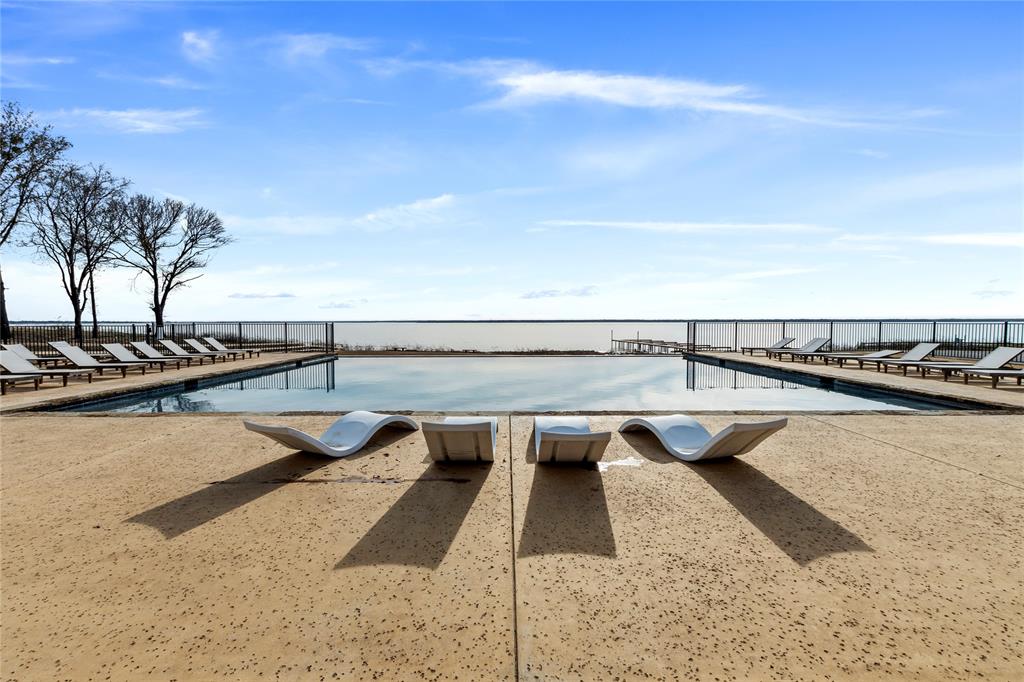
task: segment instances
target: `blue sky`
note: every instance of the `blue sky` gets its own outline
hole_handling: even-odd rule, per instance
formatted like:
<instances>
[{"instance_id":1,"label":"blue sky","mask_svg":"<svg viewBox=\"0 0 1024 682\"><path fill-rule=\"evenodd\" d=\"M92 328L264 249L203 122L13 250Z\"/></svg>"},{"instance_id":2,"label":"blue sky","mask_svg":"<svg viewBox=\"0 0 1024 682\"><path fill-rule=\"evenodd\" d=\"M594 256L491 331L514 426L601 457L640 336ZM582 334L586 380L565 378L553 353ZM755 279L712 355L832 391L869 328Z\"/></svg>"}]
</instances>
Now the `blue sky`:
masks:
<instances>
[{"instance_id":1,"label":"blue sky","mask_svg":"<svg viewBox=\"0 0 1024 682\"><path fill-rule=\"evenodd\" d=\"M184 198L218 211L238 241L216 254L206 276L170 299L169 319L477 319L1021 315L1024 304L1024 7L1018 3L647 4L3 3L2 97L21 102L73 142L72 159L105 164L142 192ZM14 319L67 319L69 312L54 269L12 249L2 256ZM100 278L99 311L104 319L148 319L145 298L123 270Z\"/></svg>"}]
</instances>

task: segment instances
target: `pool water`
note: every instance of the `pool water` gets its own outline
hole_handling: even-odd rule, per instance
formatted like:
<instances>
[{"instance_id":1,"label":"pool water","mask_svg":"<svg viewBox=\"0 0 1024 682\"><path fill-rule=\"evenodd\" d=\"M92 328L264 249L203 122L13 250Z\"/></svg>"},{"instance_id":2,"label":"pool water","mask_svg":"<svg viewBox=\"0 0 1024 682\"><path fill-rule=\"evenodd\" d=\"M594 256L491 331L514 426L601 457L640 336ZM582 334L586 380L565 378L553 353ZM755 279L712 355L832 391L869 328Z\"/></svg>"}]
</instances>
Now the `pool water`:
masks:
<instances>
[{"instance_id":1,"label":"pool water","mask_svg":"<svg viewBox=\"0 0 1024 682\"><path fill-rule=\"evenodd\" d=\"M220 377L201 382L194 390L170 389L70 407L75 411L107 411L137 413L172 412L274 412L307 411L344 412L357 409L381 411L585 411L821 411L950 409L951 405L941 405L894 393L870 391L847 385L826 388L810 377L771 371L762 374L755 368L750 372L674 357L601 357L597 356L451 357L342 357L309 363L302 366Z\"/></svg>"}]
</instances>

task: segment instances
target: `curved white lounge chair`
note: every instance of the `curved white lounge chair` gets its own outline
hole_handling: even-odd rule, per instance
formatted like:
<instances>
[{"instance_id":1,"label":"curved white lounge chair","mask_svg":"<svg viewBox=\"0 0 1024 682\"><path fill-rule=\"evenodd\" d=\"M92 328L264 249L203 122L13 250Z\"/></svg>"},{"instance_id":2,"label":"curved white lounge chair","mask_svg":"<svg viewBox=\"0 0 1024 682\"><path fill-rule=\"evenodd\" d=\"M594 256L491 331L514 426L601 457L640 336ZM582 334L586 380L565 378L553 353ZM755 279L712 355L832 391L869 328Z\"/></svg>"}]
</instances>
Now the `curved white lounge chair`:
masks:
<instances>
[{"instance_id":1,"label":"curved white lounge chair","mask_svg":"<svg viewBox=\"0 0 1024 682\"><path fill-rule=\"evenodd\" d=\"M431 459L435 461L479 461L490 462L494 461L497 432L497 417L480 416L476 417L447 417L441 422L422 422L422 429Z\"/></svg>"},{"instance_id":2,"label":"curved white lounge chair","mask_svg":"<svg viewBox=\"0 0 1024 682\"><path fill-rule=\"evenodd\" d=\"M265 425L243 420L246 429L260 434L288 447L298 450L336 458L348 456L359 450L382 428L391 426L414 431L418 429L416 422L408 416L382 414L366 411L354 411L343 416L335 422L317 439L304 432L290 427Z\"/></svg>"},{"instance_id":3,"label":"curved white lounge chair","mask_svg":"<svg viewBox=\"0 0 1024 682\"><path fill-rule=\"evenodd\" d=\"M735 456L747 453L768 437L786 426L788 422L787 418L757 423L734 423L713 436L696 420L684 414L629 419L620 426L619 431L623 432L649 429L673 456L688 462Z\"/></svg>"},{"instance_id":4,"label":"curved white lounge chair","mask_svg":"<svg viewBox=\"0 0 1024 682\"><path fill-rule=\"evenodd\" d=\"M590 432L588 417L583 416L573 417L547 417L539 416L534 419L535 445L538 462L597 462L601 460L611 437L610 432Z\"/></svg>"}]
</instances>

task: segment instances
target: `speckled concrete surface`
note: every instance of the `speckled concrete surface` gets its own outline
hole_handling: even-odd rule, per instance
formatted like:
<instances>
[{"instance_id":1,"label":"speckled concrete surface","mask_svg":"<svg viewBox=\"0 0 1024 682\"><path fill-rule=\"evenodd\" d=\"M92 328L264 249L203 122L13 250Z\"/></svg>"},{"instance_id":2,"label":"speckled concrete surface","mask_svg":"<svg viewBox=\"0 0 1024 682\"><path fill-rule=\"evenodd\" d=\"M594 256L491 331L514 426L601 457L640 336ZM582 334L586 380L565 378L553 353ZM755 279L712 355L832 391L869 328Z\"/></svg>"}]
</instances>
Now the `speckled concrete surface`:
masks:
<instances>
[{"instance_id":1,"label":"speckled concrete surface","mask_svg":"<svg viewBox=\"0 0 1024 682\"><path fill-rule=\"evenodd\" d=\"M904 377L899 369L890 369L889 373L876 371L873 367L858 369L854 366L837 367L834 363L826 366L823 362L782 361L758 356L754 357L732 352L703 352L699 354L708 357L763 366L877 386L881 388L894 388L898 390L912 391L941 398L975 400L1018 410L1024 408L1024 386L1017 386L1014 380L1003 380L993 390L988 379L970 376L968 384L964 384L960 376L951 377L948 381L943 381L941 374L931 373L924 377L914 371Z\"/></svg>"},{"instance_id":2,"label":"speckled concrete surface","mask_svg":"<svg viewBox=\"0 0 1024 682\"><path fill-rule=\"evenodd\" d=\"M830 422L800 417L748 456L725 462L688 465L666 456L650 436L614 437L605 459L612 463L604 472L538 467L514 457L519 667L523 679L558 680L622 679L799 680L899 678L944 680L1024 678L1024 490L879 442L866 418L832 416ZM968 421L954 423L961 436L951 444L937 421L907 418L904 428L919 450L939 458L977 433ZM1024 464L1020 449L1007 450L1024 436L1024 417L1004 417L1003 434L1011 443L980 438L975 450L995 449ZM513 451L529 448L531 421L518 416L513 419ZM620 419L592 417L592 429L615 429ZM712 430L728 424L729 417L701 417ZM990 453L979 469L993 470ZM990 420L977 428L989 432Z\"/></svg>"},{"instance_id":3,"label":"speckled concrete surface","mask_svg":"<svg viewBox=\"0 0 1024 682\"><path fill-rule=\"evenodd\" d=\"M30 383L9 387L8 393L0 398L0 413L34 409L46 403L59 403L85 399L97 399L128 391L153 388L182 381L203 379L218 375L256 369L318 357L323 353L263 353L260 357L221 361L188 367L183 364L181 369L167 368L162 372L157 368L148 369L146 373L132 372L125 378L114 372L106 372L102 376L94 375L91 383L82 378L71 378L67 387L62 386L60 378L45 379L39 389L35 391Z\"/></svg>"},{"instance_id":4,"label":"speckled concrete surface","mask_svg":"<svg viewBox=\"0 0 1024 682\"><path fill-rule=\"evenodd\" d=\"M238 417L109 418L11 415L2 419L2 583L3 603L2 677L6 680L175 679L475 679L498 680L513 677L512 582L507 427L502 433L498 459L493 466L431 466L420 433L388 432L367 451L342 461L299 455L242 429ZM319 432L332 420L325 417L288 418L287 423ZM52 451L62 439L65 452Z\"/></svg>"},{"instance_id":5,"label":"speckled concrete surface","mask_svg":"<svg viewBox=\"0 0 1024 682\"><path fill-rule=\"evenodd\" d=\"M299 455L241 429L238 417L183 415L128 417L13 414L0 418L1 620L0 679L268 679L497 680L513 678L553 680L636 679L1023 679L1024 671L1024 451L1024 416L793 416L788 428L737 461L688 465L664 455L650 436L614 434L603 470L536 466L530 459L531 418L502 418L494 466L431 466L420 433L390 432L352 459L332 460ZM292 416L273 420L319 432L332 418ZM592 417L592 427L614 429L621 418ZM732 418L709 414L700 420L716 429Z\"/></svg>"}]
</instances>

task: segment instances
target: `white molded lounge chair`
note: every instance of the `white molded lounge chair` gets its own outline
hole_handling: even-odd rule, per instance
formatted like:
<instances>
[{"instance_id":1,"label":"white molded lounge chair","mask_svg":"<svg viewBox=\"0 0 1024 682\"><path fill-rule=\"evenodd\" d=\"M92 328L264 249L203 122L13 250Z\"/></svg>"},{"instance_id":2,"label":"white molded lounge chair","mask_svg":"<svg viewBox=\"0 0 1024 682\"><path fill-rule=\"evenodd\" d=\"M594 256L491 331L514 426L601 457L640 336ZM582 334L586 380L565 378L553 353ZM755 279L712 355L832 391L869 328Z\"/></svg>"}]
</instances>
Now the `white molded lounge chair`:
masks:
<instances>
[{"instance_id":1,"label":"white molded lounge chair","mask_svg":"<svg viewBox=\"0 0 1024 682\"><path fill-rule=\"evenodd\" d=\"M34 383L34 389L38 390L42 377L36 375L14 374L0 374L0 395L6 395L8 384L16 384L20 382L31 381Z\"/></svg>"},{"instance_id":2,"label":"white molded lounge chair","mask_svg":"<svg viewBox=\"0 0 1024 682\"><path fill-rule=\"evenodd\" d=\"M748 350L752 356L759 350L764 352L767 356L769 351L783 349L795 340L795 337L784 337L770 346L759 346L755 347L749 346L744 346L740 348L742 354L746 354Z\"/></svg>"},{"instance_id":3,"label":"white molded lounge chair","mask_svg":"<svg viewBox=\"0 0 1024 682\"><path fill-rule=\"evenodd\" d=\"M447 417L441 422L422 422L421 426L431 459L435 461L474 461L493 462L497 437L497 417L479 416L477 417Z\"/></svg>"},{"instance_id":4,"label":"white molded lounge chair","mask_svg":"<svg viewBox=\"0 0 1024 682\"><path fill-rule=\"evenodd\" d=\"M101 346L112 356L117 360L123 362L143 362L152 367L158 366L163 372L165 365L173 363L179 370L183 359L176 358L153 358L141 359L120 343L102 343Z\"/></svg>"},{"instance_id":5,"label":"white molded lounge chair","mask_svg":"<svg viewBox=\"0 0 1024 682\"><path fill-rule=\"evenodd\" d=\"M590 432L588 417L583 416L563 417L551 417L539 416L534 418L535 449L538 462L597 462L601 460L611 437L611 432Z\"/></svg>"},{"instance_id":6,"label":"white molded lounge chair","mask_svg":"<svg viewBox=\"0 0 1024 682\"><path fill-rule=\"evenodd\" d=\"M90 383L92 382L93 370L89 369L55 369L51 368L43 369L36 368L27 360L10 350L2 350L0 354L0 366L9 373L27 376L52 377L60 377L65 387L68 383L68 376L85 376Z\"/></svg>"},{"instance_id":7,"label":"white molded lounge chair","mask_svg":"<svg viewBox=\"0 0 1024 682\"><path fill-rule=\"evenodd\" d=\"M124 378L128 369L139 369L144 375L148 364L138 359L128 362L101 362L82 349L63 341L53 341L47 343L63 356L76 368L96 370L101 376L105 369L119 370Z\"/></svg>"},{"instance_id":8,"label":"white molded lounge chair","mask_svg":"<svg viewBox=\"0 0 1024 682\"><path fill-rule=\"evenodd\" d=\"M216 350L223 351L231 351L232 349L228 348L222 343L214 337L203 337L202 341L204 341ZM255 348L238 348L237 351L243 353L248 353L250 359L255 354L258 358L260 354L260 350Z\"/></svg>"},{"instance_id":9,"label":"white molded lounge chair","mask_svg":"<svg viewBox=\"0 0 1024 682\"><path fill-rule=\"evenodd\" d=\"M817 352L831 340L826 337L817 337L798 349L777 349L766 351L766 355L770 357L774 356L781 360L783 355L789 355L792 362L798 357L811 355ZM806 363L806 356L804 358Z\"/></svg>"},{"instance_id":10,"label":"white molded lounge chair","mask_svg":"<svg viewBox=\"0 0 1024 682\"><path fill-rule=\"evenodd\" d=\"M747 453L768 437L786 426L789 420L784 418L767 422L751 423L734 423L713 436L698 422L688 415L677 415L634 418L627 420L620 426L619 431L624 432L648 429L655 435L671 455L689 462L735 456Z\"/></svg>"},{"instance_id":11,"label":"white molded lounge chair","mask_svg":"<svg viewBox=\"0 0 1024 682\"><path fill-rule=\"evenodd\" d=\"M863 363L888 358L899 354L900 350L885 349L861 355L850 353L844 353L822 352L811 354L822 359L827 366L833 359L841 369L845 362L853 360L859 361L862 367Z\"/></svg>"},{"instance_id":12,"label":"white molded lounge chair","mask_svg":"<svg viewBox=\"0 0 1024 682\"><path fill-rule=\"evenodd\" d=\"M61 362L62 358L52 357L45 357L39 356L22 344L2 344L2 348L13 352L31 362L40 364L44 366L49 363L56 365Z\"/></svg>"},{"instance_id":13,"label":"white molded lounge chair","mask_svg":"<svg viewBox=\"0 0 1024 682\"><path fill-rule=\"evenodd\" d=\"M1001 378L1014 378L1018 386L1022 384L1022 379L1024 379L1024 369L1009 370L1005 369L990 370L982 369L978 370L966 368L960 370L963 376L963 383L968 383L969 377L973 376L988 377L991 381L992 388L996 388Z\"/></svg>"},{"instance_id":14,"label":"white molded lounge chair","mask_svg":"<svg viewBox=\"0 0 1024 682\"><path fill-rule=\"evenodd\" d=\"M416 422L408 416L382 414L366 411L354 411L345 415L333 423L318 439L300 430L285 426L265 425L243 420L246 429L262 435L290 448L335 458L345 457L358 451L382 428L390 426L415 431L418 427Z\"/></svg>"},{"instance_id":15,"label":"white molded lounge chair","mask_svg":"<svg viewBox=\"0 0 1024 682\"><path fill-rule=\"evenodd\" d=\"M198 360L201 366L206 356L190 356L192 355L180 356L176 355L172 356L167 356L162 354L146 342L134 341L129 343L135 348L148 360L172 360L185 361L187 366L190 366L193 359Z\"/></svg>"},{"instance_id":16,"label":"white molded lounge chair","mask_svg":"<svg viewBox=\"0 0 1024 682\"><path fill-rule=\"evenodd\" d=\"M161 339L157 341L166 348L174 356L178 357L203 358L210 358L214 364L219 356L226 361L226 359L221 354L210 351L199 353L190 353L170 339Z\"/></svg>"},{"instance_id":17,"label":"white molded lounge chair","mask_svg":"<svg viewBox=\"0 0 1024 682\"><path fill-rule=\"evenodd\" d=\"M946 381L952 373L967 369L974 370L995 370L1002 369L1019 355L1024 354L1024 348L1008 347L998 347L991 352L972 364L960 363L932 362L924 362L912 363L908 366L916 367L925 377L932 369L943 373L943 380ZM904 365L904 372L906 372L907 365Z\"/></svg>"},{"instance_id":18,"label":"white molded lounge chair","mask_svg":"<svg viewBox=\"0 0 1024 682\"><path fill-rule=\"evenodd\" d=\"M239 355L243 355L245 354L238 351L228 350L214 350L212 351L201 344L195 339L184 339L184 342L193 349L196 353L207 354L213 353L220 357L229 356L233 359L236 359Z\"/></svg>"},{"instance_id":19,"label":"white molded lounge chair","mask_svg":"<svg viewBox=\"0 0 1024 682\"><path fill-rule=\"evenodd\" d=\"M878 356L874 354L855 356L844 356L837 354L826 356L826 364L828 364L828 358L836 359L841 367L845 361L857 361L860 369L864 364L874 362L877 369L881 369L883 365L890 365L909 364L923 360L941 345L937 343L929 342L927 343L919 343L896 359L890 359L885 356Z\"/></svg>"}]
</instances>

